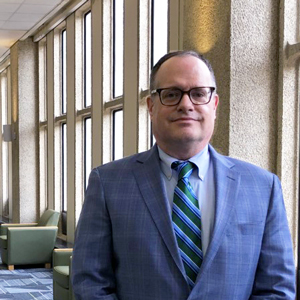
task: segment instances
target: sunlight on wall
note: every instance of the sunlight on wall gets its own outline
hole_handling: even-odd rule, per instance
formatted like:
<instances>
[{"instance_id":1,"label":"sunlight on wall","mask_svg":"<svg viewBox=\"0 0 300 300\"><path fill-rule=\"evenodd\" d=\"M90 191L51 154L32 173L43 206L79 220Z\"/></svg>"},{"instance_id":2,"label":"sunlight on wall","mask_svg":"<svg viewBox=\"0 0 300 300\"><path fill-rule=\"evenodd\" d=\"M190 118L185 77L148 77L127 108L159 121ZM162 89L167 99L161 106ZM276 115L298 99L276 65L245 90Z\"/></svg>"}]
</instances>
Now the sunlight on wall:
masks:
<instances>
[{"instance_id":1,"label":"sunlight on wall","mask_svg":"<svg viewBox=\"0 0 300 300\"><path fill-rule=\"evenodd\" d=\"M197 50L204 54L210 51L216 44L220 35L222 34L222 24L219 20L219 9L220 5L218 4L217 0L202 0L197 2L193 5L186 5L185 8L186 12L185 15L190 17L184 21L187 26L186 26L184 31L188 32L189 40L193 40L197 48Z\"/></svg>"}]
</instances>

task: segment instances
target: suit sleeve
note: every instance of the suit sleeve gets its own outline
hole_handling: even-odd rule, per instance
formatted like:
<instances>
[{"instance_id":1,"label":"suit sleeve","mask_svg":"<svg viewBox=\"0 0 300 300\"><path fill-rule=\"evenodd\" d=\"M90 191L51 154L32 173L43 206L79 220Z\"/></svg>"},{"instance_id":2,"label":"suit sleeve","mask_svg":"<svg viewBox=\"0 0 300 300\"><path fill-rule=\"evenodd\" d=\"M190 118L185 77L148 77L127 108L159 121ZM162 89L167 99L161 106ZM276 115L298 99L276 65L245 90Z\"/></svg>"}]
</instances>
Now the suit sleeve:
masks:
<instances>
[{"instance_id":1,"label":"suit sleeve","mask_svg":"<svg viewBox=\"0 0 300 300\"><path fill-rule=\"evenodd\" d=\"M261 252L257 268L255 280L252 293L250 300L295 300L295 267L293 257L292 243L287 220L280 182L278 178L274 175L273 180L273 184L265 226L265 229L262 244Z\"/></svg>"},{"instance_id":2,"label":"suit sleeve","mask_svg":"<svg viewBox=\"0 0 300 300\"><path fill-rule=\"evenodd\" d=\"M72 281L74 294L77 300L85 300L89 299L98 300L118 300L115 291L115 281L113 267L113 258L112 235L111 224L105 201L105 195L98 170L94 169L90 175L89 182L82 210L76 231L75 241L73 253L72 266Z\"/></svg>"}]
</instances>

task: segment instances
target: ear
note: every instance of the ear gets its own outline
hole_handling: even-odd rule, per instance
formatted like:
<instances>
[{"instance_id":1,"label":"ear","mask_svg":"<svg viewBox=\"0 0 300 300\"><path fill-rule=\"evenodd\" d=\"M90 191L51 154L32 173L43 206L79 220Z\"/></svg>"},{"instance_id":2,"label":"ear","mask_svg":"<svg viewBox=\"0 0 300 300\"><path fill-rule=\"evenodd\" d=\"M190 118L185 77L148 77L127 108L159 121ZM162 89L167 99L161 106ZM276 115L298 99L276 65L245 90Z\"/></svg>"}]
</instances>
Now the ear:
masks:
<instances>
[{"instance_id":1,"label":"ear","mask_svg":"<svg viewBox=\"0 0 300 300\"><path fill-rule=\"evenodd\" d=\"M149 114L152 120L153 110L154 102L151 97L150 95L149 95L146 100L147 100L147 105L149 113Z\"/></svg>"},{"instance_id":2,"label":"ear","mask_svg":"<svg viewBox=\"0 0 300 300\"><path fill-rule=\"evenodd\" d=\"M218 94L215 94L212 100L210 101L213 101L213 106L215 113L215 119L216 117L217 108L219 103L219 98Z\"/></svg>"}]
</instances>

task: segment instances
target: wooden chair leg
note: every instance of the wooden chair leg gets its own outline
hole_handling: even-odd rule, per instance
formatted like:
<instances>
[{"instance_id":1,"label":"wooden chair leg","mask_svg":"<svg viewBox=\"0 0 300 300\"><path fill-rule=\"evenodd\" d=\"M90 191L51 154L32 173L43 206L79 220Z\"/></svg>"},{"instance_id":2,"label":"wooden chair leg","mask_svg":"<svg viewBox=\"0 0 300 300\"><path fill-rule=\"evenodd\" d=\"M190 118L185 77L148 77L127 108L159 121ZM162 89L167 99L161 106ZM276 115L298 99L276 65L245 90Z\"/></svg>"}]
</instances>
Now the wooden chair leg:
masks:
<instances>
[{"instance_id":1,"label":"wooden chair leg","mask_svg":"<svg viewBox=\"0 0 300 300\"><path fill-rule=\"evenodd\" d=\"M14 270L14 265L8 265L7 269L8 267L8 271L9 269L10 271Z\"/></svg>"},{"instance_id":2,"label":"wooden chair leg","mask_svg":"<svg viewBox=\"0 0 300 300\"><path fill-rule=\"evenodd\" d=\"M46 263L45 266L46 269L50 269L51 267L51 263Z\"/></svg>"}]
</instances>

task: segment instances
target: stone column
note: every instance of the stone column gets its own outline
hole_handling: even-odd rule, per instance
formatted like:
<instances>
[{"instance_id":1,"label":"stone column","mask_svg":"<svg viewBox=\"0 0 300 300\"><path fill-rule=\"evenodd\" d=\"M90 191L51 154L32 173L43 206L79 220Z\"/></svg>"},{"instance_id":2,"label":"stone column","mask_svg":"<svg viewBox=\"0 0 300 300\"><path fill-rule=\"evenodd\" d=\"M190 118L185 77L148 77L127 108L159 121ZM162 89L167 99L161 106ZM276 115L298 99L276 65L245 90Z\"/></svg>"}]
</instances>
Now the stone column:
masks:
<instances>
[{"instance_id":1,"label":"stone column","mask_svg":"<svg viewBox=\"0 0 300 300\"><path fill-rule=\"evenodd\" d=\"M210 60L215 72L217 83L217 91L220 96L220 102L218 112L217 122L214 135L214 146L221 152L225 154L229 154L229 132L230 94L230 77L231 73L230 64L231 66L230 53L231 46L230 39L230 30L231 8L230 1L204 0L189 0L184 2L184 11L182 23L183 25L183 48L197 50L203 54Z\"/></svg>"},{"instance_id":2,"label":"stone column","mask_svg":"<svg viewBox=\"0 0 300 300\"><path fill-rule=\"evenodd\" d=\"M12 191L12 198L13 222L31 222L36 221L38 208L38 129L39 125L38 118L38 57L37 44L30 39L23 41L19 41L12 47L10 56L11 68L12 122L16 137L12 144L12 179Z\"/></svg>"},{"instance_id":3,"label":"stone column","mask_svg":"<svg viewBox=\"0 0 300 300\"><path fill-rule=\"evenodd\" d=\"M288 40L293 43L297 42L299 8L296 0L283 0L279 1L267 0L262 1L258 0L249 1L231 0L224 1L212 0L190 0L184 1L183 34L183 49L195 49L203 53L211 62L215 71L220 99L215 132L212 143L221 153L248 161L276 173L281 179L290 227L293 238L296 253L297 228L298 168L298 99L295 95L298 91L298 80L296 74L297 65L287 61L285 51Z\"/></svg>"}]
</instances>

